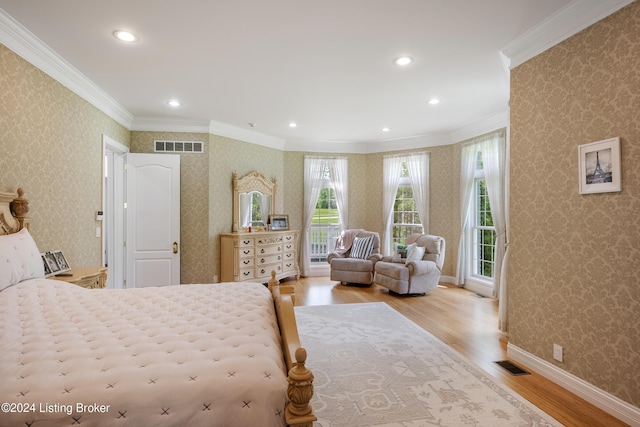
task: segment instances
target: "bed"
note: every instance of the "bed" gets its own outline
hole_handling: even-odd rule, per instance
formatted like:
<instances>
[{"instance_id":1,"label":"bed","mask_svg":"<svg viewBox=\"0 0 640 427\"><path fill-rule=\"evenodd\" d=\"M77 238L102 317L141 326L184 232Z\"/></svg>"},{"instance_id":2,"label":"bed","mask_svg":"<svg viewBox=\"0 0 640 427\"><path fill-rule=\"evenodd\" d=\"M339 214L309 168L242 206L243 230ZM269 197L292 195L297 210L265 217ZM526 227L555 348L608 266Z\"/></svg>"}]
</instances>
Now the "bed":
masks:
<instances>
[{"instance_id":1,"label":"bed","mask_svg":"<svg viewBox=\"0 0 640 427\"><path fill-rule=\"evenodd\" d=\"M29 221L24 208L28 204L21 194L0 193L0 404L0 425L45 426L87 425L98 426L311 426L315 418L309 403L313 392L313 374L305 367L306 353L300 346L293 311L292 287L280 286L274 278L267 287L257 283L220 283L121 290L109 289L87 289L62 281L45 279L39 250L29 232Z\"/></svg>"}]
</instances>

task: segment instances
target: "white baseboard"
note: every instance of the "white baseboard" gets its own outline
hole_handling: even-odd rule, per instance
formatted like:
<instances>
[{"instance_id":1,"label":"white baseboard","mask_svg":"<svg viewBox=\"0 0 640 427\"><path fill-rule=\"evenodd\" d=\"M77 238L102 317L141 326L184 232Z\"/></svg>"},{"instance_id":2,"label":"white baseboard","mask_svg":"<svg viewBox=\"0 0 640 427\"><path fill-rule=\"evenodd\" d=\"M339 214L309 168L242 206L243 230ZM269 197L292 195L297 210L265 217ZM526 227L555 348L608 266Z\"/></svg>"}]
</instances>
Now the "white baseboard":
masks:
<instances>
[{"instance_id":1,"label":"white baseboard","mask_svg":"<svg viewBox=\"0 0 640 427\"><path fill-rule=\"evenodd\" d=\"M310 269L308 276L306 277L318 277L325 276L329 277L330 275L330 266L331 265L328 264L324 265L311 265L309 271Z\"/></svg>"},{"instance_id":2,"label":"white baseboard","mask_svg":"<svg viewBox=\"0 0 640 427\"><path fill-rule=\"evenodd\" d=\"M454 276L441 276L439 281L441 282L457 285L456 277Z\"/></svg>"},{"instance_id":3,"label":"white baseboard","mask_svg":"<svg viewBox=\"0 0 640 427\"><path fill-rule=\"evenodd\" d=\"M485 283L479 281L467 279L464 284L464 288L470 291L481 295L487 297L492 298L493 291L493 287L491 284Z\"/></svg>"},{"instance_id":4,"label":"white baseboard","mask_svg":"<svg viewBox=\"0 0 640 427\"><path fill-rule=\"evenodd\" d=\"M509 343L507 347L507 355L510 359L523 365L589 402L608 413L624 422L636 427L640 427L640 409L610 394L538 357L525 351L518 347Z\"/></svg>"}]
</instances>

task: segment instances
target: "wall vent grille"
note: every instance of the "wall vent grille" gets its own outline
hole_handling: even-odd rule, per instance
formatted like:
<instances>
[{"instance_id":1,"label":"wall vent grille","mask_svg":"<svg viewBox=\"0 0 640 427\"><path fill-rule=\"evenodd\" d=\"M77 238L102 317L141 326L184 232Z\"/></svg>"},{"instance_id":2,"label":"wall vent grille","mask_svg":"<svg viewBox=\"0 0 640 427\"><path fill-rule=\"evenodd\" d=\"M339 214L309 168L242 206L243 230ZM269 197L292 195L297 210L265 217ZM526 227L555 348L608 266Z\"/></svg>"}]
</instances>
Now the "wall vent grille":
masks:
<instances>
[{"instance_id":1,"label":"wall vent grille","mask_svg":"<svg viewBox=\"0 0 640 427\"><path fill-rule=\"evenodd\" d=\"M204 145L202 141L176 141L158 140L154 140L154 152L177 153L203 153L203 145Z\"/></svg>"}]
</instances>

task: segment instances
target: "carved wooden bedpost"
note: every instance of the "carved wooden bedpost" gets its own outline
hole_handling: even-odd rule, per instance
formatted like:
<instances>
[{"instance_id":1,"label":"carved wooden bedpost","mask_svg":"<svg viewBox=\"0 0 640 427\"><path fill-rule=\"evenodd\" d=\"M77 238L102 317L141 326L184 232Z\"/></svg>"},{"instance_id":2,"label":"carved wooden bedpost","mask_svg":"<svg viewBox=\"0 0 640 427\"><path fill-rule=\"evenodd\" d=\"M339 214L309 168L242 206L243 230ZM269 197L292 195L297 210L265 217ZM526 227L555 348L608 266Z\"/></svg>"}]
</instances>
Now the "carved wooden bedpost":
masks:
<instances>
[{"instance_id":1,"label":"carved wooden bedpost","mask_svg":"<svg viewBox=\"0 0 640 427\"><path fill-rule=\"evenodd\" d=\"M10 204L11 211L15 216L19 223L19 229L27 228L29 231L31 218L26 215L29 211L29 204L28 200L24 197L24 193L25 193L23 188L17 188L18 197L13 200Z\"/></svg>"},{"instance_id":2,"label":"carved wooden bedpost","mask_svg":"<svg viewBox=\"0 0 640 427\"><path fill-rule=\"evenodd\" d=\"M301 347L297 349L295 353L296 363L293 368L289 371L288 380L288 389L287 393L290 401L286 408L285 418L288 426L312 427L313 423L317 419L313 413L310 401L313 395L313 381L314 377L311 371L305 365L307 354L305 349Z\"/></svg>"}]
</instances>

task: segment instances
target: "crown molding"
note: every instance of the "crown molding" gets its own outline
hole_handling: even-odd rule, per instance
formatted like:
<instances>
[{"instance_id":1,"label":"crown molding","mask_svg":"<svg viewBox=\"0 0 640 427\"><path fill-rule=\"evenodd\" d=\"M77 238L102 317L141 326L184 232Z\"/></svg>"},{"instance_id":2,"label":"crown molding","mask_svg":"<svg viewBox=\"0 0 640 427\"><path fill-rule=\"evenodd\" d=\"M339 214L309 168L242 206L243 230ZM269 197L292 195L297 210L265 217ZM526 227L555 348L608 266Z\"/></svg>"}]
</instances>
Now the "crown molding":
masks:
<instances>
[{"instance_id":1,"label":"crown molding","mask_svg":"<svg viewBox=\"0 0 640 427\"><path fill-rule=\"evenodd\" d=\"M285 150L285 140L281 138L276 137L250 130L212 120L209 123L209 133L212 134L230 138L267 147L281 150Z\"/></svg>"},{"instance_id":2,"label":"crown molding","mask_svg":"<svg viewBox=\"0 0 640 427\"><path fill-rule=\"evenodd\" d=\"M133 115L90 80L13 18L0 8L0 42L8 48L100 110L128 129L133 119Z\"/></svg>"},{"instance_id":3,"label":"crown molding","mask_svg":"<svg viewBox=\"0 0 640 427\"><path fill-rule=\"evenodd\" d=\"M574 0L546 19L520 36L500 51L509 59L509 67L512 69L545 51L613 13L634 1L635 0Z\"/></svg>"},{"instance_id":4,"label":"crown molding","mask_svg":"<svg viewBox=\"0 0 640 427\"><path fill-rule=\"evenodd\" d=\"M130 128L131 131L144 131L167 132L208 133L209 133L209 121L197 121L183 120L169 119L151 118L137 117L132 120Z\"/></svg>"},{"instance_id":5,"label":"crown molding","mask_svg":"<svg viewBox=\"0 0 640 427\"><path fill-rule=\"evenodd\" d=\"M402 150L418 149L455 144L492 131L508 126L508 111L501 112L476 121L456 130L408 137L403 138L364 142L328 141L287 140L285 151L297 151L327 153L369 154Z\"/></svg>"}]
</instances>

